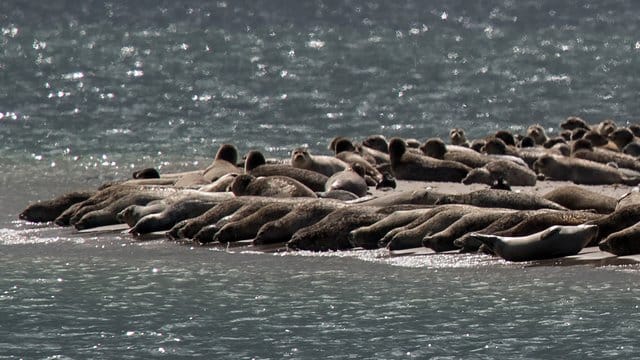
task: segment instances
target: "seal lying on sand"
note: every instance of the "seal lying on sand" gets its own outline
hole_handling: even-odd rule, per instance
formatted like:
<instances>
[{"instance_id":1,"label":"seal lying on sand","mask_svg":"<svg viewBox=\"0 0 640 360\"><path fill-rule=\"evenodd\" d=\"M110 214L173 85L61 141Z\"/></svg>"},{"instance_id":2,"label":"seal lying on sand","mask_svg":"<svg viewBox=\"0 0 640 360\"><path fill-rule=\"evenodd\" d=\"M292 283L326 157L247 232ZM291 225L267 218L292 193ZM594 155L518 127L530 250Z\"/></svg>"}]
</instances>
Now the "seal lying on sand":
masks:
<instances>
[{"instance_id":1,"label":"seal lying on sand","mask_svg":"<svg viewBox=\"0 0 640 360\"><path fill-rule=\"evenodd\" d=\"M531 210L545 208L559 210L567 210L566 208L555 203L535 195L523 193L519 193L501 190L487 189L479 190L464 194L457 194L443 195L436 201L436 205L447 204L466 204L481 207L506 208L520 210Z\"/></svg>"},{"instance_id":2,"label":"seal lying on sand","mask_svg":"<svg viewBox=\"0 0 640 360\"><path fill-rule=\"evenodd\" d=\"M353 163L351 167L332 175L327 181L325 187L325 191L340 190L346 190L360 197L367 196L368 187L364 178L365 174L364 168L358 163Z\"/></svg>"},{"instance_id":3,"label":"seal lying on sand","mask_svg":"<svg viewBox=\"0 0 640 360\"><path fill-rule=\"evenodd\" d=\"M573 226L554 226L542 231L528 236L518 237L503 237L491 235L473 233L471 237L480 241L495 253L506 260L511 261L527 261L544 259L575 255L589 243L595 236L599 228L594 225L577 225Z\"/></svg>"},{"instance_id":4,"label":"seal lying on sand","mask_svg":"<svg viewBox=\"0 0 640 360\"><path fill-rule=\"evenodd\" d=\"M550 191L542 196L546 199L552 201L569 209L574 210L593 210L602 214L612 213L616 208L616 199L610 196L592 191L580 186L572 185L564 185Z\"/></svg>"},{"instance_id":5,"label":"seal lying on sand","mask_svg":"<svg viewBox=\"0 0 640 360\"><path fill-rule=\"evenodd\" d=\"M287 176L296 180L302 183L314 191L324 191L325 185L328 178L327 176L316 171L309 170L282 164L267 164L264 156L260 151L252 150L246 154L244 171L247 173L256 177L279 176Z\"/></svg>"},{"instance_id":6,"label":"seal lying on sand","mask_svg":"<svg viewBox=\"0 0 640 360\"><path fill-rule=\"evenodd\" d=\"M629 255L640 254L640 222L617 232L612 233L599 243L598 245L601 250L620 256Z\"/></svg>"},{"instance_id":7,"label":"seal lying on sand","mask_svg":"<svg viewBox=\"0 0 640 360\"><path fill-rule=\"evenodd\" d=\"M526 167L521 166L511 161L505 160L497 160L488 163L484 167L472 169L467 176L461 181L465 184L480 183L491 185L498 179L502 179L512 186L534 186L537 180L537 176L533 171Z\"/></svg>"},{"instance_id":8,"label":"seal lying on sand","mask_svg":"<svg viewBox=\"0 0 640 360\"><path fill-rule=\"evenodd\" d=\"M238 152L236 147L231 144L222 144L217 152L214 160L211 165L206 168L203 173L204 178L210 182L212 182L224 175L230 173L239 173L240 169L235 165L238 161Z\"/></svg>"},{"instance_id":9,"label":"seal lying on sand","mask_svg":"<svg viewBox=\"0 0 640 360\"><path fill-rule=\"evenodd\" d=\"M407 145L404 140L397 138L392 138L389 143L389 151L392 173L397 179L431 181L460 182L467 174L472 169L463 164L451 161L441 160L413 153L407 150Z\"/></svg>"},{"instance_id":10,"label":"seal lying on sand","mask_svg":"<svg viewBox=\"0 0 640 360\"><path fill-rule=\"evenodd\" d=\"M630 178L625 177L615 168L599 163L593 161L575 158L571 158L549 155L542 155L534 164L534 169L548 178L555 180L560 180L571 181L577 184L589 184L593 185L610 184L623 184L635 186L640 182L640 177Z\"/></svg>"},{"instance_id":11,"label":"seal lying on sand","mask_svg":"<svg viewBox=\"0 0 640 360\"><path fill-rule=\"evenodd\" d=\"M318 172L326 176L330 176L339 171L346 169L349 165L343 161L334 157L318 155L311 155L307 149L303 148L295 148L291 154L291 165L294 167Z\"/></svg>"},{"instance_id":12,"label":"seal lying on sand","mask_svg":"<svg viewBox=\"0 0 640 360\"><path fill-rule=\"evenodd\" d=\"M285 176L280 176L256 177L247 174L243 174L237 176L230 185L230 190L237 196L246 196L248 195L274 197L310 197L314 198L318 195L303 184L296 180Z\"/></svg>"},{"instance_id":13,"label":"seal lying on sand","mask_svg":"<svg viewBox=\"0 0 640 360\"><path fill-rule=\"evenodd\" d=\"M19 218L22 220L33 222L46 222L55 220L61 214L72 205L84 201L88 199L96 193L96 191L73 191L50 200L37 202L28 206L25 210L20 213Z\"/></svg>"}]
</instances>

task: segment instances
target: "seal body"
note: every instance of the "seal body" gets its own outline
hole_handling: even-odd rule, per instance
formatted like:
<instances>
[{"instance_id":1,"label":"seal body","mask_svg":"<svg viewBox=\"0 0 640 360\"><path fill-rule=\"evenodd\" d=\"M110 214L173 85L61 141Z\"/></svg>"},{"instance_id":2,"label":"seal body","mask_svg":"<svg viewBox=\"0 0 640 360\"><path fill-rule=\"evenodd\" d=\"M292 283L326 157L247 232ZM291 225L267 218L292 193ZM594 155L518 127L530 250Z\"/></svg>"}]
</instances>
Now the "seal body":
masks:
<instances>
[{"instance_id":1,"label":"seal body","mask_svg":"<svg viewBox=\"0 0 640 360\"><path fill-rule=\"evenodd\" d=\"M230 190L237 196L246 196L248 195L274 197L318 197L314 192L303 184L296 180L285 176L280 176L256 177L245 174L237 176L230 185Z\"/></svg>"},{"instance_id":2,"label":"seal body","mask_svg":"<svg viewBox=\"0 0 640 360\"><path fill-rule=\"evenodd\" d=\"M292 151L291 158L291 165L294 167L315 171L326 176L330 176L337 172L341 171L347 168L349 165L343 161L334 157L328 156L315 155L310 154L308 150L304 148L297 148Z\"/></svg>"},{"instance_id":3,"label":"seal body","mask_svg":"<svg viewBox=\"0 0 640 360\"><path fill-rule=\"evenodd\" d=\"M598 227L594 225L576 225L574 226L553 226L540 232L528 236L518 237L504 237L492 235L480 234L472 234L471 236L479 240L499 256L509 261L528 261L553 258L574 255L578 253L583 248L595 237Z\"/></svg>"},{"instance_id":4,"label":"seal body","mask_svg":"<svg viewBox=\"0 0 640 360\"><path fill-rule=\"evenodd\" d=\"M601 250L620 256L640 254L640 222L617 232L612 233L599 243L598 245Z\"/></svg>"},{"instance_id":5,"label":"seal body","mask_svg":"<svg viewBox=\"0 0 640 360\"><path fill-rule=\"evenodd\" d=\"M405 180L438 181L447 182L460 182L468 173L471 169L467 166L463 164L451 161L441 160L414 153L407 150L407 145L404 140L397 138L392 138L389 143L389 150L392 174L398 179Z\"/></svg>"}]
</instances>

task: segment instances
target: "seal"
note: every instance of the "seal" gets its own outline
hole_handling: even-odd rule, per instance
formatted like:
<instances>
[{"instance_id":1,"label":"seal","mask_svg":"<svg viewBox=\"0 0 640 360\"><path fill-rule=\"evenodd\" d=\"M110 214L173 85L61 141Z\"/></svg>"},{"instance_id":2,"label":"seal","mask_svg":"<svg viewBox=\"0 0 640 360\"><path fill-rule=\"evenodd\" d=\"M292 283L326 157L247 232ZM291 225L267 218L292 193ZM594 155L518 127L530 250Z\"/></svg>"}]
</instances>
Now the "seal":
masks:
<instances>
[{"instance_id":1,"label":"seal","mask_svg":"<svg viewBox=\"0 0 640 360\"><path fill-rule=\"evenodd\" d=\"M541 231L553 225L566 225L566 226L582 224L586 222L599 219L602 215L581 211L540 211L542 212L531 213L518 223L510 228L500 231L493 232L493 235L502 236L526 236L536 232Z\"/></svg>"},{"instance_id":2,"label":"seal","mask_svg":"<svg viewBox=\"0 0 640 360\"><path fill-rule=\"evenodd\" d=\"M391 163L391 170L396 179L407 180L435 181L452 182L460 182L468 173L471 169L466 165L452 161L440 160L417 154L407 151L407 144L400 138L392 138L389 143L389 151Z\"/></svg>"},{"instance_id":3,"label":"seal","mask_svg":"<svg viewBox=\"0 0 640 360\"><path fill-rule=\"evenodd\" d=\"M491 185L498 179L502 179L512 186L534 186L537 180L537 176L533 171L526 167L521 166L511 161L505 160L497 160L488 163L483 167L471 170L467 176L462 181L463 184L481 183Z\"/></svg>"},{"instance_id":4,"label":"seal","mask_svg":"<svg viewBox=\"0 0 640 360\"><path fill-rule=\"evenodd\" d=\"M526 136L531 137L534 141L536 145L541 145L545 143L548 139L548 138L544 129L541 125L537 124L533 124L535 125L531 125L527 128L526 135Z\"/></svg>"},{"instance_id":5,"label":"seal","mask_svg":"<svg viewBox=\"0 0 640 360\"><path fill-rule=\"evenodd\" d=\"M640 177L626 177L617 169L594 161L576 158L569 158L552 155L542 155L534 164L534 170L550 179L563 181L571 181L577 184L597 185L610 184L622 184L634 186L640 183Z\"/></svg>"},{"instance_id":6,"label":"seal","mask_svg":"<svg viewBox=\"0 0 640 360\"><path fill-rule=\"evenodd\" d=\"M382 175L373 165L357 152L355 147L349 139L341 138L335 144L335 157L350 165L352 167L356 164L363 169L365 174L373 178L377 184L382 178Z\"/></svg>"},{"instance_id":7,"label":"seal","mask_svg":"<svg viewBox=\"0 0 640 360\"><path fill-rule=\"evenodd\" d=\"M466 148L468 150L450 150L440 138L431 138L426 140L424 144L420 148L424 155L437 159L443 160L454 161L469 166L471 169L481 167L495 159L493 159L487 156Z\"/></svg>"},{"instance_id":8,"label":"seal","mask_svg":"<svg viewBox=\"0 0 640 360\"><path fill-rule=\"evenodd\" d=\"M211 181L201 174L193 173L189 173L191 174L186 174L178 179L174 184L175 187L181 187L185 188L194 187L211 184ZM219 179L219 178L215 180L217 181ZM229 175L227 174L222 176Z\"/></svg>"},{"instance_id":9,"label":"seal","mask_svg":"<svg viewBox=\"0 0 640 360\"><path fill-rule=\"evenodd\" d=\"M597 132L606 137L607 136L617 129L617 126L615 122L611 119L605 119L596 125L594 129Z\"/></svg>"},{"instance_id":10,"label":"seal","mask_svg":"<svg viewBox=\"0 0 640 360\"><path fill-rule=\"evenodd\" d=\"M452 128L449 133L450 144L460 146L466 147L470 147L470 145L466 137L466 135L464 129L460 128Z\"/></svg>"},{"instance_id":11,"label":"seal","mask_svg":"<svg viewBox=\"0 0 640 360\"><path fill-rule=\"evenodd\" d=\"M459 238L468 233L480 230L488 226L501 218L506 214L513 212L513 210L501 209L480 209L477 211L471 212L464 215L442 230L425 236L422 240L422 245L437 252L451 251L459 248L454 244L454 240Z\"/></svg>"},{"instance_id":12,"label":"seal","mask_svg":"<svg viewBox=\"0 0 640 360\"><path fill-rule=\"evenodd\" d=\"M91 211L83 215L79 220L75 221L73 225L77 230L81 230L103 226L111 225L120 223L117 214L131 205L145 205L152 201L164 198L164 195L160 193L152 191L142 191L129 194L125 196L121 197L105 206L104 208Z\"/></svg>"},{"instance_id":13,"label":"seal","mask_svg":"<svg viewBox=\"0 0 640 360\"><path fill-rule=\"evenodd\" d=\"M131 227L135 226L136 223L143 217L150 214L163 212L162 211L167 208L167 204L161 200L156 200L150 202L143 206L139 205L131 205L125 208L116 215L119 223L124 223Z\"/></svg>"},{"instance_id":14,"label":"seal","mask_svg":"<svg viewBox=\"0 0 640 360\"><path fill-rule=\"evenodd\" d=\"M365 174L365 169L358 163L353 163L351 167L330 176L325 185L325 191L340 190L346 190L360 197L367 195L368 187L364 178Z\"/></svg>"},{"instance_id":15,"label":"seal","mask_svg":"<svg viewBox=\"0 0 640 360\"><path fill-rule=\"evenodd\" d=\"M318 222L332 212L340 208L346 206L338 202L325 200L314 200L297 205L293 210L281 218L264 224L258 231L253 241L253 245L261 245L288 242L295 232L301 229L312 225Z\"/></svg>"},{"instance_id":16,"label":"seal","mask_svg":"<svg viewBox=\"0 0 640 360\"><path fill-rule=\"evenodd\" d=\"M572 157L582 159L589 160L603 164L614 163L619 167L631 169L639 173L640 169L640 163L634 156L601 148L595 147L586 139L581 139L576 141L572 144L571 153Z\"/></svg>"},{"instance_id":17,"label":"seal","mask_svg":"<svg viewBox=\"0 0 640 360\"><path fill-rule=\"evenodd\" d=\"M416 220L406 226L394 230L387 233L380 242L383 244L388 241L387 247L390 251L421 247L423 246L423 240L425 237L443 230L465 215L478 210L477 208L469 206L457 206L445 206L433 209L428 219L420 223ZM422 214L421 218L427 218L426 214Z\"/></svg>"},{"instance_id":18,"label":"seal","mask_svg":"<svg viewBox=\"0 0 640 360\"><path fill-rule=\"evenodd\" d=\"M318 172L326 176L330 176L339 171L346 169L349 165L343 161L334 157L318 155L315 156L310 154L308 150L304 148L295 148L291 154L291 165L294 167Z\"/></svg>"},{"instance_id":19,"label":"seal","mask_svg":"<svg viewBox=\"0 0 640 360\"><path fill-rule=\"evenodd\" d=\"M610 196L597 192L592 191L583 187L574 185L563 185L552 190L543 195L543 198L547 199L572 210L592 210L602 214L607 214L615 211L617 203L616 199Z\"/></svg>"},{"instance_id":20,"label":"seal","mask_svg":"<svg viewBox=\"0 0 640 360\"><path fill-rule=\"evenodd\" d=\"M198 189L199 191L208 192L226 192L233 181L238 174L236 173L229 173L220 177L212 183L200 186Z\"/></svg>"},{"instance_id":21,"label":"seal","mask_svg":"<svg viewBox=\"0 0 640 360\"><path fill-rule=\"evenodd\" d=\"M587 130L587 131L590 130L590 126L581 118L576 116L570 116L565 119L560 125L561 128L566 130L570 130L572 131L579 128Z\"/></svg>"},{"instance_id":22,"label":"seal","mask_svg":"<svg viewBox=\"0 0 640 360\"><path fill-rule=\"evenodd\" d=\"M72 191L74 192L69 192L50 200L36 202L26 207L19 215L19 219L31 222L46 222L53 221L72 205L79 203L88 199L96 193L96 191Z\"/></svg>"},{"instance_id":23,"label":"seal","mask_svg":"<svg viewBox=\"0 0 640 360\"><path fill-rule=\"evenodd\" d=\"M328 177L325 175L315 171L295 167L285 164L267 164L264 156L260 151L252 150L247 153L245 157L245 173L258 177L277 176L286 176L295 179L314 191L324 191Z\"/></svg>"},{"instance_id":24,"label":"seal","mask_svg":"<svg viewBox=\"0 0 640 360\"><path fill-rule=\"evenodd\" d=\"M248 197L240 197L238 198L233 198L220 202L199 216L187 219L177 223L165 234L169 239L174 240L185 238L192 239L205 225L214 224L220 219L233 213L250 201Z\"/></svg>"},{"instance_id":25,"label":"seal","mask_svg":"<svg viewBox=\"0 0 640 360\"><path fill-rule=\"evenodd\" d=\"M617 203L614 210L619 209L626 206L633 205L640 205L640 189L637 188L633 188L632 190L626 193L619 198L617 199Z\"/></svg>"},{"instance_id":26,"label":"seal","mask_svg":"<svg viewBox=\"0 0 640 360\"><path fill-rule=\"evenodd\" d=\"M406 225L415 220L421 215L430 210L431 209L414 209L412 210L405 210L395 211L383 219L371 225L357 228L349 233L349 242L355 247L362 247L366 249L375 249L379 247L378 243L386 233L396 228Z\"/></svg>"},{"instance_id":27,"label":"seal","mask_svg":"<svg viewBox=\"0 0 640 360\"><path fill-rule=\"evenodd\" d=\"M371 135L362 140L362 145L368 148L376 150L383 153L388 153L388 143L386 138L382 135Z\"/></svg>"},{"instance_id":28,"label":"seal","mask_svg":"<svg viewBox=\"0 0 640 360\"><path fill-rule=\"evenodd\" d=\"M233 144L222 144L217 151L214 161L204 170L203 175L209 182L213 182L222 176L229 173L239 173L240 171L236 165L238 161L238 150Z\"/></svg>"},{"instance_id":29,"label":"seal","mask_svg":"<svg viewBox=\"0 0 640 360\"><path fill-rule=\"evenodd\" d=\"M399 191L383 195L383 196L360 202L361 205L380 206L387 206L407 204L422 205L433 205L445 194L432 191L428 189L420 189L412 191Z\"/></svg>"},{"instance_id":30,"label":"seal","mask_svg":"<svg viewBox=\"0 0 640 360\"><path fill-rule=\"evenodd\" d=\"M247 174L243 174L237 176L230 185L230 191L237 196L244 196L251 195L256 196L279 197L309 197L316 198L317 194L303 184L296 180L285 176L280 176L256 177Z\"/></svg>"},{"instance_id":31,"label":"seal","mask_svg":"<svg viewBox=\"0 0 640 360\"><path fill-rule=\"evenodd\" d=\"M630 129L626 128L618 128L609 134L609 138L617 147L621 151L629 144L635 141L635 137L633 133Z\"/></svg>"},{"instance_id":32,"label":"seal","mask_svg":"<svg viewBox=\"0 0 640 360\"><path fill-rule=\"evenodd\" d=\"M532 210L544 208L558 210L567 210L566 208L558 204L535 195L531 194L511 192L502 190L484 189L462 194L450 194L441 196L436 202L436 205L449 204L466 204L481 207L504 208L520 210Z\"/></svg>"},{"instance_id":33,"label":"seal","mask_svg":"<svg viewBox=\"0 0 640 360\"><path fill-rule=\"evenodd\" d=\"M321 220L314 224L296 231L287 243L287 248L291 249L316 251L343 250L352 248L353 246L349 241L349 233L356 228L370 225L387 216L378 212L373 208L358 206L347 206L333 211Z\"/></svg>"},{"instance_id":34,"label":"seal","mask_svg":"<svg viewBox=\"0 0 640 360\"><path fill-rule=\"evenodd\" d=\"M197 243L201 245L210 243L214 241L214 236L221 228L230 223L241 220L255 213L268 204L264 202L259 201L257 202L251 202L245 204L227 216L221 218L214 223L210 223L203 226L192 238L193 242Z\"/></svg>"},{"instance_id":35,"label":"seal","mask_svg":"<svg viewBox=\"0 0 640 360\"><path fill-rule=\"evenodd\" d=\"M528 236L518 237L504 237L492 235L474 233L470 235L480 241L505 260L514 262L539 260L574 255L580 252L595 236L599 228L594 225L575 225L573 226L553 226L542 231Z\"/></svg>"},{"instance_id":36,"label":"seal","mask_svg":"<svg viewBox=\"0 0 640 360\"><path fill-rule=\"evenodd\" d=\"M290 212L296 205L295 203L279 203L275 202L264 206L250 215L232 222L228 223L221 227L217 233L213 236L213 241L217 241L220 243L225 243L238 241L248 239L253 239L257 234L261 227L268 222L276 220L281 218Z\"/></svg>"},{"instance_id":37,"label":"seal","mask_svg":"<svg viewBox=\"0 0 640 360\"><path fill-rule=\"evenodd\" d=\"M600 250L608 252L618 256L622 256L640 254L640 223L636 223L636 224L616 232L612 233L599 243L598 246Z\"/></svg>"},{"instance_id":38,"label":"seal","mask_svg":"<svg viewBox=\"0 0 640 360\"><path fill-rule=\"evenodd\" d=\"M160 178L160 175L156 168L145 168L144 169L136 171L132 174L132 178L135 179L147 179Z\"/></svg>"},{"instance_id":39,"label":"seal","mask_svg":"<svg viewBox=\"0 0 640 360\"><path fill-rule=\"evenodd\" d=\"M316 192L317 198L332 199L344 201L351 201L359 199L361 197L349 191L345 190L338 189L336 190L332 190L321 192Z\"/></svg>"},{"instance_id":40,"label":"seal","mask_svg":"<svg viewBox=\"0 0 640 360\"><path fill-rule=\"evenodd\" d=\"M591 245L596 245L612 233L617 232L634 225L640 221L640 207L636 205L628 205L617 209L612 213L590 221L586 222L586 224L590 224L597 225L599 230L596 238Z\"/></svg>"}]
</instances>

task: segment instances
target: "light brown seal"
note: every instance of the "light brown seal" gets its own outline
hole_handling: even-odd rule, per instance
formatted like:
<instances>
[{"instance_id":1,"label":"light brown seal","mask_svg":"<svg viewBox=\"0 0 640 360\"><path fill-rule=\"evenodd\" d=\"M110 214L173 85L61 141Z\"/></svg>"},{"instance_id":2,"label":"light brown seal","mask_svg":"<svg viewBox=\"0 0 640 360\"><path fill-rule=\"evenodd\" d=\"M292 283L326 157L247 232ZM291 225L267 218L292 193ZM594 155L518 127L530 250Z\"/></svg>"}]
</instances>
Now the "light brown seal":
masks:
<instances>
[{"instance_id":1,"label":"light brown seal","mask_svg":"<svg viewBox=\"0 0 640 360\"><path fill-rule=\"evenodd\" d=\"M251 195L256 196L279 197L317 197L313 191L297 180L284 176L278 176L256 177L246 174L241 174L234 179L230 186L230 191L237 196L244 196Z\"/></svg>"},{"instance_id":2,"label":"light brown seal","mask_svg":"<svg viewBox=\"0 0 640 360\"><path fill-rule=\"evenodd\" d=\"M583 187L574 185L564 185L551 190L542 196L546 199L552 201L565 207L572 210L593 210L599 213L606 214L615 211L617 203L616 199L610 196L597 192L592 191Z\"/></svg>"},{"instance_id":3,"label":"light brown seal","mask_svg":"<svg viewBox=\"0 0 640 360\"><path fill-rule=\"evenodd\" d=\"M532 194L519 193L502 190L484 189L462 194L450 194L441 196L436 202L436 205L449 204L466 204L481 207L504 208L520 210L532 210L545 208L559 210L567 210L565 207L553 202Z\"/></svg>"},{"instance_id":4,"label":"light brown seal","mask_svg":"<svg viewBox=\"0 0 640 360\"><path fill-rule=\"evenodd\" d=\"M533 171L526 167L521 166L511 161L505 160L497 160L488 163L483 167L471 170L467 176L461 181L465 184L480 183L491 185L498 179L502 179L512 186L534 186L537 181L537 176Z\"/></svg>"},{"instance_id":5,"label":"light brown seal","mask_svg":"<svg viewBox=\"0 0 640 360\"><path fill-rule=\"evenodd\" d=\"M610 234L598 244L600 250L612 253L618 256L622 256L640 254L640 222L616 232Z\"/></svg>"},{"instance_id":6,"label":"light brown seal","mask_svg":"<svg viewBox=\"0 0 640 360\"><path fill-rule=\"evenodd\" d=\"M361 167L359 163L353 163L351 167L332 175L327 181L325 185L325 191L340 190L346 190L360 197L367 196L368 186L364 178L365 174L365 170Z\"/></svg>"},{"instance_id":7,"label":"light brown seal","mask_svg":"<svg viewBox=\"0 0 640 360\"><path fill-rule=\"evenodd\" d=\"M328 178L327 176L316 171L299 168L286 164L267 164L264 156L260 151L252 150L247 153L245 159L245 172L256 177L277 176L287 176L296 180L302 183L314 191L324 191L326 182Z\"/></svg>"},{"instance_id":8,"label":"light brown seal","mask_svg":"<svg viewBox=\"0 0 640 360\"><path fill-rule=\"evenodd\" d=\"M577 184L597 185L608 184L623 184L635 186L640 182L640 178L628 178L623 176L621 172L614 168L600 163L588 160L575 158L569 158L551 155L543 155L534 164L534 168L537 172L542 174L547 178L554 180L558 180L571 181Z\"/></svg>"},{"instance_id":9,"label":"light brown seal","mask_svg":"<svg viewBox=\"0 0 640 360\"><path fill-rule=\"evenodd\" d=\"M535 124L528 127L525 135L531 137L534 141L536 145L541 145L545 143L548 139L548 138L544 129L541 125L537 124Z\"/></svg>"},{"instance_id":10,"label":"light brown seal","mask_svg":"<svg viewBox=\"0 0 640 360\"><path fill-rule=\"evenodd\" d=\"M391 163L391 169L393 174L397 179L430 181L459 182L464 178L471 169L467 166L460 163L432 158L407 151L407 146L403 139L397 138L392 138L389 143L389 151Z\"/></svg>"},{"instance_id":11,"label":"light brown seal","mask_svg":"<svg viewBox=\"0 0 640 360\"><path fill-rule=\"evenodd\" d=\"M236 147L231 144L222 144L217 151L214 161L204 171L202 176L210 182L212 182L224 175L230 173L239 173L240 169L236 165L238 161L238 152Z\"/></svg>"},{"instance_id":12,"label":"light brown seal","mask_svg":"<svg viewBox=\"0 0 640 360\"><path fill-rule=\"evenodd\" d=\"M341 160L331 156L313 155L305 148L295 148L291 154L291 164L293 167L315 171L326 176L330 176L339 171L346 169L349 165Z\"/></svg>"}]
</instances>

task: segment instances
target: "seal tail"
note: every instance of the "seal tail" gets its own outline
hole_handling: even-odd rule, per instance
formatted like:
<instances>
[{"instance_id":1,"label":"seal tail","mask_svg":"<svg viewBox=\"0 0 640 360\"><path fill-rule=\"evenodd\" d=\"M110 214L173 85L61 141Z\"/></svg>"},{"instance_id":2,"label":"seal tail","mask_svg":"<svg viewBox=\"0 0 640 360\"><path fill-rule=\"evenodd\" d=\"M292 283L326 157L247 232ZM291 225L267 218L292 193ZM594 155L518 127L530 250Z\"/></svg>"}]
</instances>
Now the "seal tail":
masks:
<instances>
[{"instance_id":1,"label":"seal tail","mask_svg":"<svg viewBox=\"0 0 640 360\"><path fill-rule=\"evenodd\" d=\"M496 238L495 236L491 235L476 233L471 233L467 236L473 241L474 240L479 242L483 244L487 247L493 252L495 252Z\"/></svg>"}]
</instances>

